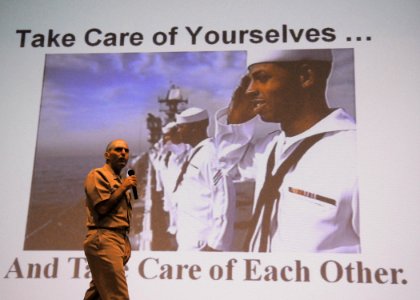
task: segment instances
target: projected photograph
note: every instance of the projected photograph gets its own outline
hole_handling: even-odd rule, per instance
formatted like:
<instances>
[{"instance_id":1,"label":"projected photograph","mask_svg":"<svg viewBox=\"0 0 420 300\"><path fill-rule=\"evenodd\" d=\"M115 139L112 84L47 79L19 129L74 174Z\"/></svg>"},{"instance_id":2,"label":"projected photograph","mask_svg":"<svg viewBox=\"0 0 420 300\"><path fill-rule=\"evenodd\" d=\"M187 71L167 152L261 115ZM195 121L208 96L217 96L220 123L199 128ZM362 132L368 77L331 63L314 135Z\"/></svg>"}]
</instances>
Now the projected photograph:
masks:
<instances>
[{"instance_id":1,"label":"projected photograph","mask_svg":"<svg viewBox=\"0 0 420 300\"><path fill-rule=\"evenodd\" d=\"M124 179L130 169L137 176L136 199L132 199L129 237L133 250L143 251L318 252L361 253L359 221L359 198L357 179L356 128L353 49L263 50L253 51L230 51L151 53L46 54L35 156L24 246L24 250L82 250L87 230L87 211L84 184L88 171L108 164L105 154L108 143L118 139L126 140L130 149L128 162L119 175Z\"/></svg>"}]
</instances>

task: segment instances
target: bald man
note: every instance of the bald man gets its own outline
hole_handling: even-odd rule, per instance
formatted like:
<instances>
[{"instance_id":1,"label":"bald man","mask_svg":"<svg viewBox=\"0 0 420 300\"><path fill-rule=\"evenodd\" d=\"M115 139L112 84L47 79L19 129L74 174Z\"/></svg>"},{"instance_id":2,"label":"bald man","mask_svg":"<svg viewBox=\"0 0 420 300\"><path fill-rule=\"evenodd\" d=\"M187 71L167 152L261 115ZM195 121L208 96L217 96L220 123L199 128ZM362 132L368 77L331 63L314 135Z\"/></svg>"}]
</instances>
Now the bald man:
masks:
<instances>
[{"instance_id":1,"label":"bald man","mask_svg":"<svg viewBox=\"0 0 420 300\"><path fill-rule=\"evenodd\" d=\"M123 179L120 175L121 170L126 166L129 156L129 148L127 142L119 139L111 142L107 145L104 155L106 163L103 167L91 170L87 176L84 185L86 197L87 224L88 232L84 244L84 250L92 275L90 286L85 295L85 300L100 299L129 299L128 290L124 267L131 255L131 246L127 235L130 229L130 222L132 209L130 188L136 186L137 180L135 176L130 176Z\"/></svg>"}]
</instances>

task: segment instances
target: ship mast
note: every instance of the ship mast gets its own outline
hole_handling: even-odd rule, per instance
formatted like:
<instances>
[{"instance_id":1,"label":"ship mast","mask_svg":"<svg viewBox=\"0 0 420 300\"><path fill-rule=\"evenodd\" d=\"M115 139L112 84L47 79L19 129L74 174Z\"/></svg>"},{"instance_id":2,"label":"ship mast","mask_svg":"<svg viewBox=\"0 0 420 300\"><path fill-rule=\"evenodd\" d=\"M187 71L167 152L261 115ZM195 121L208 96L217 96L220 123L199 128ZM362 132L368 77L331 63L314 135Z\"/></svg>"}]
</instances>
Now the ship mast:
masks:
<instances>
[{"instance_id":1,"label":"ship mast","mask_svg":"<svg viewBox=\"0 0 420 300\"><path fill-rule=\"evenodd\" d=\"M159 112L163 113L163 122L161 117L155 116L149 112L147 119L147 127L149 131L149 137L148 142L152 145L159 141L161 137L161 128L165 125L170 122L175 121L175 115L179 113L184 110L186 105L188 102L188 98L184 98L182 94L181 90L177 85L172 84L164 98L158 97L159 108Z\"/></svg>"}]
</instances>

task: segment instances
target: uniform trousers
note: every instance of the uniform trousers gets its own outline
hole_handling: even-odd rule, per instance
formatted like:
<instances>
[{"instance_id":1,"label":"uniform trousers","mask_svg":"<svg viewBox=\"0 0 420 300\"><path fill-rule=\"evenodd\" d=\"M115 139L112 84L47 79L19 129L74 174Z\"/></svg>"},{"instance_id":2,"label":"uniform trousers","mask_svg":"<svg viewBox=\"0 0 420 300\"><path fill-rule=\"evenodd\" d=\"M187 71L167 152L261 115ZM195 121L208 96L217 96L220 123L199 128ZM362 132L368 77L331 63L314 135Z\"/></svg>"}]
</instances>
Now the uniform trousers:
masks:
<instances>
[{"instance_id":1,"label":"uniform trousers","mask_svg":"<svg viewBox=\"0 0 420 300\"><path fill-rule=\"evenodd\" d=\"M95 229L89 230L84 243L84 250L91 271L92 277L89 287L85 294L84 300L128 300L129 298L124 266L129 260L131 253L131 246L128 237L120 233L105 229Z\"/></svg>"}]
</instances>

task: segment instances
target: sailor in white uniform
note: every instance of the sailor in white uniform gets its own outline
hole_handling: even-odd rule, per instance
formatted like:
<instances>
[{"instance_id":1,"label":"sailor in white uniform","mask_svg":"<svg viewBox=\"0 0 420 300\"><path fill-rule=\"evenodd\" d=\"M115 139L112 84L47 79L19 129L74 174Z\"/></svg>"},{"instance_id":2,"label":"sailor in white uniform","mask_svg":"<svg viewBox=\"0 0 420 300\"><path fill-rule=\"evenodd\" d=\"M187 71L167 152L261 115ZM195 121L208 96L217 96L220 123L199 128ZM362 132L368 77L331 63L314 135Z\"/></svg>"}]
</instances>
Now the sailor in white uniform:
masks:
<instances>
[{"instance_id":1,"label":"sailor in white uniform","mask_svg":"<svg viewBox=\"0 0 420 300\"><path fill-rule=\"evenodd\" d=\"M333 58L330 50L282 50L280 51L260 51L256 54L248 53L248 73L243 79L240 86L235 92L229 108L219 111L217 116L216 139L220 166L225 169L230 166L235 168L243 178L254 178L256 182L253 214L243 251L277 252L360 252L358 189L356 165L356 128L354 119L342 109L331 109L327 104L325 92ZM252 140L256 114L265 122L279 123L279 130L269 134L253 143Z\"/></svg>"},{"instance_id":2,"label":"sailor in white uniform","mask_svg":"<svg viewBox=\"0 0 420 300\"><path fill-rule=\"evenodd\" d=\"M176 234L176 213L177 205L172 196L176 181L178 175L191 147L187 144L181 143L180 137L177 131L177 126L176 122L170 122L162 128L162 131L165 151L156 174L162 184L163 192L163 202L164 200L163 208L169 215L169 221L168 232L173 235Z\"/></svg>"},{"instance_id":3,"label":"sailor in white uniform","mask_svg":"<svg viewBox=\"0 0 420 300\"><path fill-rule=\"evenodd\" d=\"M208 112L200 108L192 107L175 116L181 140L192 147L184 164L179 174L175 185L173 198L177 205L177 242L179 251L229 251L231 244L233 231L235 204L235 194L232 182L219 167L215 150L214 140L207 135L207 128L209 124Z\"/></svg>"}]
</instances>

